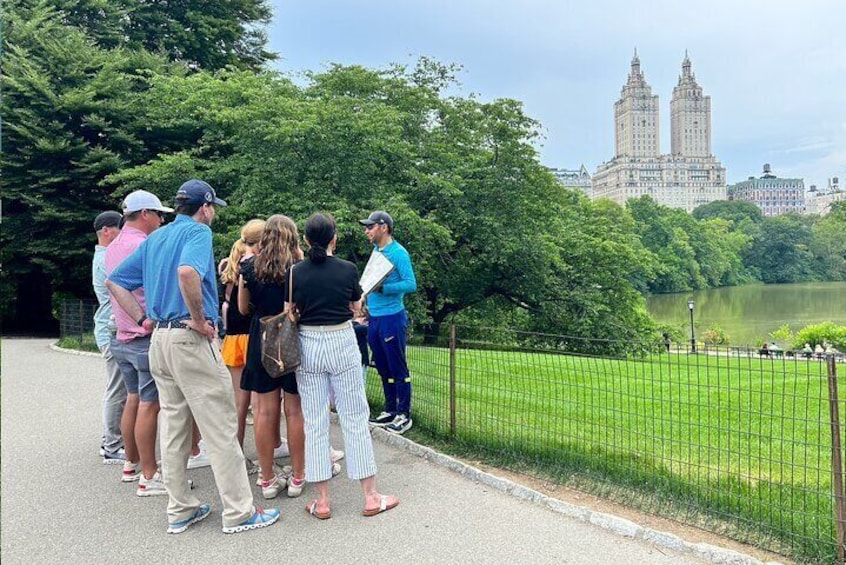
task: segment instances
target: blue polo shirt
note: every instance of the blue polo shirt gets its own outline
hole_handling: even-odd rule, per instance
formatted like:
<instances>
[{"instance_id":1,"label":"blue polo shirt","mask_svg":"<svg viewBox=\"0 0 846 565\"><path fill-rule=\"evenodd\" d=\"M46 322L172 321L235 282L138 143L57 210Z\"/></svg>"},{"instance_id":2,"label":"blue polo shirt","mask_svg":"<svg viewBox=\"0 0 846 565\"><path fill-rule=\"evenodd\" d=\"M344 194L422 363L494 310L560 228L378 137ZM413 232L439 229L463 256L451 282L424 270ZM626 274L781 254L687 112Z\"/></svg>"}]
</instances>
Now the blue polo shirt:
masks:
<instances>
[{"instance_id":1,"label":"blue polo shirt","mask_svg":"<svg viewBox=\"0 0 846 565\"><path fill-rule=\"evenodd\" d=\"M409 254L405 248L394 239L390 244L380 250L389 261L393 264L394 268L382 284L382 292L373 292L367 295L367 304L369 315L374 317L391 315L405 310L403 299L406 294L416 292L417 284ZM374 245L374 250L378 249Z\"/></svg>"},{"instance_id":2,"label":"blue polo shirt","mask_svg":"<svg viewBox=\"0 0 846 565\"><path fill-rule=\"evenodd\" d=\"M210 227L180 213L173 222L155 231L128 257L112 271L109 280L130 291L144 286L146 301L146 315L151 319L157 321L188 319L190 315L179 286L178 270L179 266L189 266L198 272L202 282L202 296L204 313L207 318L217 319L218 295L212 241L212 233Z\"/></svg>"}]
</instances>

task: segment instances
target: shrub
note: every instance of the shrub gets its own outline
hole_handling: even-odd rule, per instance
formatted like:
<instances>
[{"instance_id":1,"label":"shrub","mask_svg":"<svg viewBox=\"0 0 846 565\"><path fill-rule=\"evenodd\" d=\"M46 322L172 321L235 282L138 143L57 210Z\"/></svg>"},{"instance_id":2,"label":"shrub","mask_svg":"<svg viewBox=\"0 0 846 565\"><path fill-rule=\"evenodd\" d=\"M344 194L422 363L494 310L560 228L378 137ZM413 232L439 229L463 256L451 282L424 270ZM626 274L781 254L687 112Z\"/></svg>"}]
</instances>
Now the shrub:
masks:
<instances>
[{"instance_id":1,"label":"shrub","mask_svg":"<svg viewBox=\"0 0 846 565\"><path fill-rule=\"evenodd\" d=\"M788 345L794 342L795 336L789 327L789 324L783 324L780 328L770 333L770 335L775 341L784 345Z\"/></svg>"},{"instance_id":2,"label":"shrub","mask_svg":"<svg viewBox=\"0 0 846 565\"><path fill-rule=\"evenodd\" d=\"M800 349L807 343L812 347L830 345L841 351L846 350L846 326L839 326L829 321L818 324L814 324L807 326L798 332L793 343L793 348Z\"/></svg>"},{"instance_id":3,"label":"shrub","mask_svg":"<svg viewBox=\"0 0 846 565\"><path fill-rule=\"evenodd\" d=\"M702 333L702 339L705 344L714 345L726 345L730 342L729 337L726 333L725 330L718 325L714 324Z\"/></svg>"}]
</instances>

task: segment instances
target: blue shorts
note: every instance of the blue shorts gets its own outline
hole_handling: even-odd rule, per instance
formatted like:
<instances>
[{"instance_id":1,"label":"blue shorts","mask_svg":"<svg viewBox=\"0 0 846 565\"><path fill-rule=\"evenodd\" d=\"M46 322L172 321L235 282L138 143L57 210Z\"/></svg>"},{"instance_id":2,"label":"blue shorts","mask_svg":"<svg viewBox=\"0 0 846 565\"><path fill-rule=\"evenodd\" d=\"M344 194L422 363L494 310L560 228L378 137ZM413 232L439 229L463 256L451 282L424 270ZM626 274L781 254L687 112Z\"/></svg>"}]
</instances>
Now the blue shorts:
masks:
<instances>
[{"instance_id":1,"label":"blue shorts","mask_svg":"<svg viewBox=\"0 0 846 565\"><path fill-rule=\"evenodd\" d=\"M141 337L134 339L127 343L122 343L113 338L111 344L111 350L123 376L128 394L138 394L140 402L158 402L158 392L150 371L149 359L148 355L150 344L150 337Z\"/></svg>"}]
</instances>

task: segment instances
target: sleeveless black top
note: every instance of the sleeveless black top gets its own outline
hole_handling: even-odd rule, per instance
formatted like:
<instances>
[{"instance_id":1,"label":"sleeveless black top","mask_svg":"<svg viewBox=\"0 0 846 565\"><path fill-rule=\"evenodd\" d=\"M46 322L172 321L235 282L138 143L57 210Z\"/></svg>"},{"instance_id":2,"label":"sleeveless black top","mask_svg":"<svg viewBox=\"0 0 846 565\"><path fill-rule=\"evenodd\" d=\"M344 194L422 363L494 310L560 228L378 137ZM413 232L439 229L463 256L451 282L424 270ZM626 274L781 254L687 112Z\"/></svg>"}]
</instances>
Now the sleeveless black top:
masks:
<instances>
[{"instance_id":1,"label":"sleeveless black top","mask_svg":"<svg viewBox=\"0 0 846 565\"><path fill-rule=\"evenodd\" d=\"M227 311L226 321L227 335L236 335L249 334L250 328L251 316L244 316L240 314L238 307L238 299L239 291L237 281L233 287L228 300L229 304Z\"/></svg>"}]
</instances>

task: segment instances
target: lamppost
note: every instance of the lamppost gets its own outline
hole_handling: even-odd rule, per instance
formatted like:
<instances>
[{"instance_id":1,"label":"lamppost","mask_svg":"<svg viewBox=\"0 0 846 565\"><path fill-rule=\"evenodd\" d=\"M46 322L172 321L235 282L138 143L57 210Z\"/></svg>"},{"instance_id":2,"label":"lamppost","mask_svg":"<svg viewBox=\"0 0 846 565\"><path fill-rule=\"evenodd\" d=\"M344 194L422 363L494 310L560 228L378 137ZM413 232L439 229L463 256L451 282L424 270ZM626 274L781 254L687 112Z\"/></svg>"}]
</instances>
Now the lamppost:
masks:
<instances>
[{"instance_id":1,"label":"lamppost","mask_svg":"<svg viewBox=\"0 0 846 565\"><path fill-rule=\"evenodd\" d=\"M696 354L696 346L694 328L694 300L688 300L688 305L690 317L690 323L691 345L691 352Z\"/></svg>"}]
</instances>

